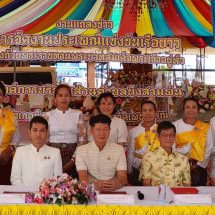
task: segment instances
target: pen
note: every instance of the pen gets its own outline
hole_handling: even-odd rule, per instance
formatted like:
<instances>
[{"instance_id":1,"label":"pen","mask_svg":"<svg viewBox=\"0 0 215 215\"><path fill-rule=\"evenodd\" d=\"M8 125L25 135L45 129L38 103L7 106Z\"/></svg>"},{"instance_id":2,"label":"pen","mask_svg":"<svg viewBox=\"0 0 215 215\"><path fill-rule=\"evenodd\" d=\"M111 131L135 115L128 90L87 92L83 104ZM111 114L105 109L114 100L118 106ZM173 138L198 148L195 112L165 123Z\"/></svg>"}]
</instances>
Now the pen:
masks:
<instances>
[{"instance_id":1,"label":"pen","mask_svg":"<svg viewBox=\"0 0 215 215\"><path fill-rule=\"evenodd\" d=\"M173 203L173 200L169 202L169 204Z\"/></svg>"}]
</instances>

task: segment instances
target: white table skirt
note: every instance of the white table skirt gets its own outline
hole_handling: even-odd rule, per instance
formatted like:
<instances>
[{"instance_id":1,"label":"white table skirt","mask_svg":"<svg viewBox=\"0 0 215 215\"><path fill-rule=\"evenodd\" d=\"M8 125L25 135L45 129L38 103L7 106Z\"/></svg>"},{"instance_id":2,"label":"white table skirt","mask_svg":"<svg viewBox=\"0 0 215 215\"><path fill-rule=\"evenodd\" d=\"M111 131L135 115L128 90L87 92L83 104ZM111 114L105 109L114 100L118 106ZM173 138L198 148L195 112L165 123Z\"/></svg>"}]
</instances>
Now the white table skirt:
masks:
<instances>
[{"instance_id":1,"label":"white table skirt","mask_svg":"<svg viewBox=\"0 0 215 215\"><path fill-rule=\"evenodd\" d=\"M116 191L125 191L129 194L131 194L135 195L135 205L169 205L174 203L172 203L173 197L173 193L169 187L167 187L166 191L166 200L164 201L158 201L158 187L153 187L135 186L126 186ZM37 188L35 187L12 186L10 186L0 185L0 193L3 193L4 191L13 192L33 192L37 190ZM215 203L215 187L213 186L210 186L206 187L197 187L197 188L199 191L199 193L204 193L211 194L213 202L214 205ZM137 196L137 191L141 191L144 195L144 200L139 200Z\"/></svg>"}]
</instances>

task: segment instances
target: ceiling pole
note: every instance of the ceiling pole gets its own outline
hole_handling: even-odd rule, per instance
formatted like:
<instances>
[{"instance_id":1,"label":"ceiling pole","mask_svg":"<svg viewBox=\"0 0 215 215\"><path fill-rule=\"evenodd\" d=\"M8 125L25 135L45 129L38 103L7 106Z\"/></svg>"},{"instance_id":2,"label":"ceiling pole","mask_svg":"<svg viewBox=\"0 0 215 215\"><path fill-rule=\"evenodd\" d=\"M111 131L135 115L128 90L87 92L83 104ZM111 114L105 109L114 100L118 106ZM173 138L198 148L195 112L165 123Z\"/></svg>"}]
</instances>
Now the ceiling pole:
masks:
<instances>
[{"instance_id":1,"label":"ceiling pole","mask_svg":"<svg viewBox=\"0 0 215 215\"><path fill-rule=\"evenodd\" d=\"M94 88L95 86L95 62L87 62L87 87L90 87Z\"/></svg>"}]
</instances>

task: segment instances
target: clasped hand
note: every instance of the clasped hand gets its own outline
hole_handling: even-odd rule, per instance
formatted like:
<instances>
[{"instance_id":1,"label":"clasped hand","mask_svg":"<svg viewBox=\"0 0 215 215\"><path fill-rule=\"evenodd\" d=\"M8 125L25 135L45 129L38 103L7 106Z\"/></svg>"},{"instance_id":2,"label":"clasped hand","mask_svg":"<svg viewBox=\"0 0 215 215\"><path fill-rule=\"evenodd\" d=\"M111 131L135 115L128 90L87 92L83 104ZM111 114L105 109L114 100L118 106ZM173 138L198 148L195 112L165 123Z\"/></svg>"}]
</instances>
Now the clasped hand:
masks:
<instances>
[{"instance_id":1,"label":"clasped hand","mask_svg":"<svg viewBox=\"0 0 215 215\"><path fill-rule=\"evenodd\" d=\"M96 182L95 181L95 186L96 190L103 191L113 191L120 188L121 186L120 187L120 182L117 180L111 179L109 180L100 180Z\"/></svg>"}]
</instances>

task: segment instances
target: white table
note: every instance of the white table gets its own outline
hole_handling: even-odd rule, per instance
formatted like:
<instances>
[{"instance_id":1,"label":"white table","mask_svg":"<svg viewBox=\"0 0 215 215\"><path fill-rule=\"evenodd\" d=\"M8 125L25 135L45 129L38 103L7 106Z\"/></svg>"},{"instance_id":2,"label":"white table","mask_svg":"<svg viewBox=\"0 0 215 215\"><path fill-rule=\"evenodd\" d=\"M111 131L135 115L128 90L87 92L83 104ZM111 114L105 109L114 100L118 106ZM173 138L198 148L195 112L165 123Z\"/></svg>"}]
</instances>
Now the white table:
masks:
<instances>
[{"instance_id":1,"label":"white table","mask_svg":"<svg viewBox=\"0 0 215 215\"><path fill-rule=\"evenodd\" d=\"M174 204L172 203L173 197L173 193L169 187L167 187L166 194L166 200L164 201L158 201L158 187L154 187L134 186L126 186L116 191L125 191L128 193L126 194L131 194L135 195L135 205L165 205ZM32 187L14 186L10 186L0 185L0 193L3 193L4 191L13 192L33 192L37 190L37 187ZM200 191L198 192L201 193L211 194L213 202L214 205L215 203L215 187L213 186L210 186L206 187L198 187L196 188ZM137 191L141 191L144 195L144 200L139 200L137 196Z\"/></svg>"},{"instance_id":2,"label":"white table","mask_svg":"<svg viewBox=\"0 0 215 215\"><path fill-rule=\"evenodd\" d=\"M158 201L158 187L153 187L135 186L129 186L119 189L119 191L125 191L129 194L134 194L135 196L135 205L164 205L175 204L171 201L173 201L173 195L174 195L170 188L171 187L167 187L166 192L166 200L164 201ZM212 198L213 204L215 204L215 187L213 186L196 187L199 190L199 194L210 194ZM144 200L139 200L137 196L137 191L141 191L144 195Z\"/></svg>"}]
</instances>

